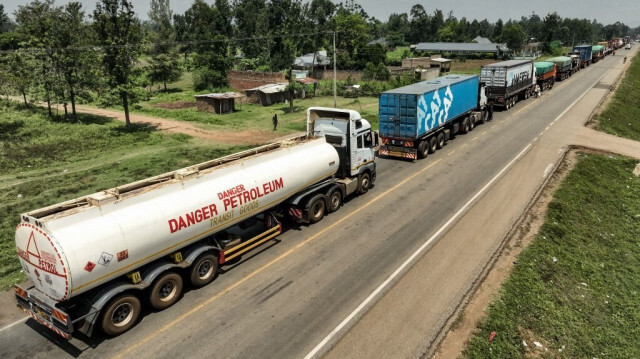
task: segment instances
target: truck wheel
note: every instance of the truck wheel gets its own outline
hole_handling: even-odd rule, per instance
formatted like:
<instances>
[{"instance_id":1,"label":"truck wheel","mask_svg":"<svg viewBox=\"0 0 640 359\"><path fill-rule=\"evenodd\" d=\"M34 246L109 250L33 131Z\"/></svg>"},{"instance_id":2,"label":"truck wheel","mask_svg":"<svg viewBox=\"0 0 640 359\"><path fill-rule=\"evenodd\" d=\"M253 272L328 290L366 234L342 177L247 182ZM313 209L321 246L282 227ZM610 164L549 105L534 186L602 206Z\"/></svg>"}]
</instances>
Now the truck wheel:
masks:
<instances>
[{"instance_id":1,"label":"truck wheel","mask_svg":"<svg viewBox=\"0 0 640 359\"><path fill-rule=\"evenodd\" d=\"M439 132L437 136L437 147L438 149L442 149L444 147L445 141L445 135L443 132Z\"/></svg>"},{"instance_id":2,"label":"truck wheel","mask_svg":"<svg viewBox=\"0 0 640 359\"><path fill-rule=\"evenodd\" d=\"M141 310L141 305L139 300L134 294L124 294L115 298L106 306L102 316L101 327L104 333L110 336L117 336L127 331L135 325L139 317Z\"/></svg>"},{"instance_id":3,"label":"truck wheel","mask_svg":"<svg viewBox=\"0 0 640 359\"><path fill-rule=\"evenodd\" d=\"M369 189L371 184L370 181L370 177L369 173L365 172L360 175L359 184L359 188L358 190L359 194L365 194ZM422 143L427 143L425 142L424 142Z\"/></svg>"},{"instance_id":4,"label":"truck wheel","mask_svg":"<svg viewBox=\"0 0 640 359\"><path fill-rule=\"evenodd\" d=\"M321 197L317 197L312 203L309 208L309 222L313 224L321 220L324 216L326 207L325 204L324 199Z\"/></svg>"},{"instance_id":5,"label":"truck wheel","mask_svg":"<svg viewBox=\"0 0 640 359\"><path fill-rule=\"evenodd\" d=\"M218 265L218 257L212 253L206 252L197 257L197 258L190 268L190 282L194 288L198 288L202 287L208 284L214 280L217 271Z\"/></svg>"},{"instance_id":6,"label":"truck wheel","mask_svg":"<svg viewBox=\"0 0 640 359\"><path fill-rule=\"evenodd\" d=\"M150 296L150 303L153 308L160 310L166 309L178 301L182 292L183 284L182 277L176 273L170 271L163 274L155 281L151 289Z\"/></svg>"},{"instance_id":7,"label":"truck wheel","mask_svg":"<svg viewBox=\"0 0 640 359\"><path fill-rule=\"evenodd\" d=\"M461 133L463 134L467 134L469 131L469 120L470 119L466 118L462 121L461 128Z\"/></svg>"},{"instance_id":8,"label":"truck wheel","mask_svg":"<svg viewBox=\"0 0 640 359\"><path fill-rule=\"evenodd\" d=\"M436 152L437 148L437 141L435 136L433 136L429 138L428 143L428 152L432 154Z\"/></svg>"},{"instance_id":9,"label":"truck wheel","mask_svg":"<svg viewBox=\"0 0 640 359\"><path fill-rule=\"evenodd\" d=\"M469 117L469 131L473 131L473 130L475 127L475 118L473 117Z\"/></svg>"},{"instance_id":10,"label":"truck wheel","mask_svg":"<svg viewBox=\"0 0 640 359\"><path fill-rule=\"evenodd\" d=\"M339 189L334 189L329 195L328 207L327 209L328 213L331 213L336 211L341 207L342 203L342 195Z\"/></svg>"},{"instance_id":11,"label":"truck wheel","mask_svg":"<svg viewBox=\"0 0 640 359\"><path fill-rule=\"evenodd\" d=\"M418 146L418 157L419 159L423 159L427 157L428 153L428 145L427 141L421 141Z\"/></svg>"}]
</instances>

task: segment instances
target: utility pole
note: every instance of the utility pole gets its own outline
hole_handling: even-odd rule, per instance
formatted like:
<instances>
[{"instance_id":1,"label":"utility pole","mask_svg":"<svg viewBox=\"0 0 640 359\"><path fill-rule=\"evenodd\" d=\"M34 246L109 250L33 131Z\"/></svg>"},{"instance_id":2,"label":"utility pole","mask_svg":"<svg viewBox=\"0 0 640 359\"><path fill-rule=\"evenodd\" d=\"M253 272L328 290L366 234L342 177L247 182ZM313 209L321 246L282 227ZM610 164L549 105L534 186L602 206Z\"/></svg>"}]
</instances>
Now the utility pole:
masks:
<instances>
[{"instance_id":1,"label":"utility pole","mask_svg":"<svg viewBox=\"0 0 640 359\"><path fill-rule=\"evenodd\" d=\"M333 77L333 83L334 103L334 108L337 108L337 86L336 81L337 83L336 64L336 33L334 30L333 35L333 72L334 76Z\"/></svg>"}]
</instances>

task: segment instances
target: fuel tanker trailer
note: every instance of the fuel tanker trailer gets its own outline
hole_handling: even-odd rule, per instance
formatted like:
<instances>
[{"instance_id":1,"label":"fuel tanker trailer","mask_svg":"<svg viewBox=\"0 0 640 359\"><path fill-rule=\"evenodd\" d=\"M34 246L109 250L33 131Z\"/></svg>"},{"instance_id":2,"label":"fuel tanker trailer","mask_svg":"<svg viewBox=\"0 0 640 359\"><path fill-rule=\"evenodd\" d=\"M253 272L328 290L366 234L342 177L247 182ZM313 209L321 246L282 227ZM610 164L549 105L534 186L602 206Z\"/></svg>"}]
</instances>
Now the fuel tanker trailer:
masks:
<instances>
[{"instance_id":1,"label":"fuel tanker trailer","mask_svg":"<svg viewBox=\"0 0 640 359\"><path fill-rule=\"evenodd\" d=\"M121 335L137 323L143 302L157 310L165 309L179 300L184 284L202 288L216 277L218 267L279 235L282 231L281 219L304 223L316 223L327 213L337 211L347 195L366 193L377 176L374 150L378 140L369 123L355 111L316 107L307 110L307 134L230 155L23 214L15 234L17 253L23 269L33 285L27 288L14 286L18 305L35 320L68 340L76 330L90 336L96 325L108 335Z\"/></svg>"}]
</instances>

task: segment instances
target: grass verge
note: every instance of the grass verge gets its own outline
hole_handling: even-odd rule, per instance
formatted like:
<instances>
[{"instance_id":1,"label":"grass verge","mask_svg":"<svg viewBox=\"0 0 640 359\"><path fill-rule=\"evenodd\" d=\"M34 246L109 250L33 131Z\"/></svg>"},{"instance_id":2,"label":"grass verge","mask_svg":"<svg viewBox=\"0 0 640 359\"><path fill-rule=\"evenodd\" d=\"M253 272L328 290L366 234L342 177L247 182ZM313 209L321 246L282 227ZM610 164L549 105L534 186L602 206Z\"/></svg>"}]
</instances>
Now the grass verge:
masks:
<instances>
[{"instance_id":1,"label":"grass verge","mask_svg":"<svg viewBox=\"0 0 640 359\"><path fill-rule=\"evenodd\" d=\"M163 173L244 149L239 147L195 146L187 135L169 135L158 132L152 127L139 126L130 131L125 131L121 122L94 116L80 115L77 123L65 122L59 118L50 119L46 115L46 110L40 108L26 109L21 105L0 100L0 289L5 290L15 283L24 281L25 277L20 271L20 265L15 252L14 233L20 214L77 197Z\"/></svg>"},{"instance_id":2,"label":"grass verge","mask_svg":"<svg viewBox=\"0 0 640 359\"><path fill-rule=\"evenodd\" d=\"M640 179L631 174L638 161L619 156L608 156L580 153L577 165L561 184L549 206L544 223L534 242L521 253L510 277L503 285L500 296L491 306L462 355L468 358L506 358L529 357L570 358L625 358L640 357L640 348L637 344L640 328ZM490 341L491 332L496 332L496 336Z\"/></svg>"},{"instance_id":3,"label":"grass verge","mask_svg":"<svg viewBox=\"0 0 640 359\"><path fill-rule=\"evenodd\" d=\"M621 81L618 88L606 108L596 118L597 124L596 129L614 135L635 140L640 142L640 61L638 56L635 56L627 70L626 75ZM627 50L617 50L620 52Z\"/></svg>"}]
</instances>

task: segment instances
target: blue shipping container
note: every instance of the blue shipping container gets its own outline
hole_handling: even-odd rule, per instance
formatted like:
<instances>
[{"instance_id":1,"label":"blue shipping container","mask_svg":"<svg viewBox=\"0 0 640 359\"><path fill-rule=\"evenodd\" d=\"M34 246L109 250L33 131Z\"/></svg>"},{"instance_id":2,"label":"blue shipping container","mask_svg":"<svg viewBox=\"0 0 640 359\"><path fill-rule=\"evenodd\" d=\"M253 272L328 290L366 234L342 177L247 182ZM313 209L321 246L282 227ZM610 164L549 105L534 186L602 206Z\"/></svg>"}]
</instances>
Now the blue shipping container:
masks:
<instances>
[{"instance_id":1,"label":"blue shipping container","mask_svg":"<svg viewBox=\"0 0 640 359\"><path fill-rule=\"evenodd\" d=\"M477 108L479 99L479 80L477 75L448 75L415 84L384 92L380 95L379 106L380 133L382 136L406 139L416 139Z\"/></svg>"},{"instance_id":2,"label":"blue shipping container","mask_svg":"<svg viewBox=\"0 0 640 359\"><path fill-rule=\"evenodd\" d=\"M592 45L578 45L573 47L573 53L579 53L582 62L591 61L592 59Z\"/></svg>"}]
</instances>

